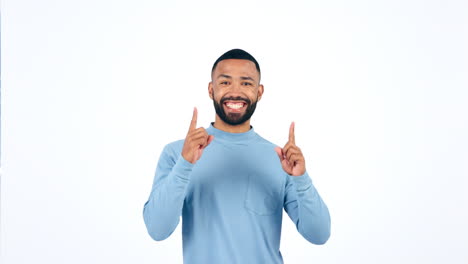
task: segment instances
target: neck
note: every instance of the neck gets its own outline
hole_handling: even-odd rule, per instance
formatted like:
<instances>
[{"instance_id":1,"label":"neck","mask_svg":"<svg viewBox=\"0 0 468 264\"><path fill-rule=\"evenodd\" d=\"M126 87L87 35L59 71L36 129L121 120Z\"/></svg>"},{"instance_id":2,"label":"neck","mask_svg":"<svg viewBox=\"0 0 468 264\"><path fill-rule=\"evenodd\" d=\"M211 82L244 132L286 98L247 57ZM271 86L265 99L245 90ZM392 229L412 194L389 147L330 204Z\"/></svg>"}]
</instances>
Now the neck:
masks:
<instances>
[{"instance_id":1,"label":"neck","mask_svg":"<svg viewBox=\"0 0 468 264\"><path fill-rule=\"evenodd\" d=\"M251 127L250 126L250 119L243 123L244 124L234 125L230 125L226 123L217 115L216 114L215 123L212 125L216 128L223 131L231 133L243 133L249 131Z\"/></svg>"}]
</instances>

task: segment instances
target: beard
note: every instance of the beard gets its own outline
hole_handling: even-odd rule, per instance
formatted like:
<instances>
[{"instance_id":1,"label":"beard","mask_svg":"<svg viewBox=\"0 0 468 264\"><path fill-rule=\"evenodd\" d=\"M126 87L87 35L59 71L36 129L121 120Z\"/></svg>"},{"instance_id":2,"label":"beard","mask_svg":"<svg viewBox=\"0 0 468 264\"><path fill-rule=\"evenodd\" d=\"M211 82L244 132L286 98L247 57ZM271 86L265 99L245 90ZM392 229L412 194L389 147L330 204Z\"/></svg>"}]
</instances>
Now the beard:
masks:
<instances>
[{"instance_id":1,"label":"beard","mask_svg":"<svg viewBox=\"0 0 468 264\"><path fill-rule=\"evenodd\" d=\"M253 114L255 110L258 99L252 103L248 98L238 97L225 97L221 99L219 103L214 99L214 92L213 95L213 101L216 113L220 118L224 122L228 124L233 126L242 124L249 120ZM246 108L245 113L230 113L226 114L223 106L225 101L229 100L244 101L247 107Z\"/></svg>"}]
</instances>

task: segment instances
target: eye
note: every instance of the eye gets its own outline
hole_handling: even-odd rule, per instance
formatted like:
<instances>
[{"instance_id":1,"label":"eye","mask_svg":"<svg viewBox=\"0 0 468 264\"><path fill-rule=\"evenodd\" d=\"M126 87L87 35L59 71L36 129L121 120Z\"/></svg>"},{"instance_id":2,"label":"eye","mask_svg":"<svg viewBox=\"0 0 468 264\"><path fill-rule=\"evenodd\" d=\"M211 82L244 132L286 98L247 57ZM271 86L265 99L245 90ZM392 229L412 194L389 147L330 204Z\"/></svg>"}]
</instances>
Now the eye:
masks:
<instances>
[{"instance_id":1,"label":"eye","mask_svg":"<svg viewBox=\"0 0 468 264\"><path fill-rule=\"evenodd\" d=\"M222 81L221 80L220 85L227 85L230 83L227 81Z\"/></svg>"},{"instance_id":2,"label":"eye","mask_svg":"<svg viewBox=\"0 0 468 264\"><path fill-rule=\"evenodd\" d=\"M249 82L243 82L242 85L245 86L252 86L253 84Z\"/></svg>"}]
</instances>

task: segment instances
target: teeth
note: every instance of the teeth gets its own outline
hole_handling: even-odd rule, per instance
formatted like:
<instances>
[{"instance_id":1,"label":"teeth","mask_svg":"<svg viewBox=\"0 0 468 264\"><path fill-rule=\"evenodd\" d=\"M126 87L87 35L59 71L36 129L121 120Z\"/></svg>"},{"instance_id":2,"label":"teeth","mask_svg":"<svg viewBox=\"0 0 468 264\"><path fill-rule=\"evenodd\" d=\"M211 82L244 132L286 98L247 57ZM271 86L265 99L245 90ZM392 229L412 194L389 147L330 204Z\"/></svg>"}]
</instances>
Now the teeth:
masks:
<instances>
[{"instance_id":1,"label":"teeth","mask_svg":"<svg viewBox=\"0 0 468 264\"><path fill-rule=\"evenodd\" d=\"M228 103L227 106L230 108L234 109L238 109L242 107L243 105L243 103L236 104L232 103Z\"/></svg>"}]
</instances>

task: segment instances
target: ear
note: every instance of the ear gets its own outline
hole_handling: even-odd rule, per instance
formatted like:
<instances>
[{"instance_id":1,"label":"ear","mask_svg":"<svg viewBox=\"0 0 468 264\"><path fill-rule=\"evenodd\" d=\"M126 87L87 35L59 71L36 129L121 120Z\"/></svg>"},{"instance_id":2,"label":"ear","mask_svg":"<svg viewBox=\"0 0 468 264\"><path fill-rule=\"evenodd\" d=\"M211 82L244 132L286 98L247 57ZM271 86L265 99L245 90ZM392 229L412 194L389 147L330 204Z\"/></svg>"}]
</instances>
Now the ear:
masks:
<instances>
[{"instance_id":1,"label":"ear","mask_svg":"<svg viewBox=\"0 0 468 264\"><path fill-rule=\"evenodd\" d=\"M258 96L258 100L259 102L264 92L264 87L261 83L258 88L258 92L257 94Z\"/></svg>"},{"instance_id":2,"label":"ear","mask_svg":"<svg viewBox=\"0 0 468 264\"><path fill-rule=\"evenodd\" d=\"M209 96L213 101L213 87L212 82L209 82L208 89Z\"/></svg>"}]
</instances>

